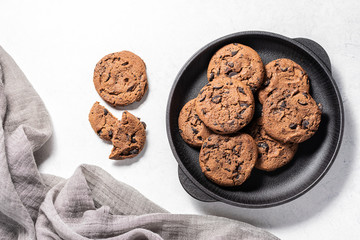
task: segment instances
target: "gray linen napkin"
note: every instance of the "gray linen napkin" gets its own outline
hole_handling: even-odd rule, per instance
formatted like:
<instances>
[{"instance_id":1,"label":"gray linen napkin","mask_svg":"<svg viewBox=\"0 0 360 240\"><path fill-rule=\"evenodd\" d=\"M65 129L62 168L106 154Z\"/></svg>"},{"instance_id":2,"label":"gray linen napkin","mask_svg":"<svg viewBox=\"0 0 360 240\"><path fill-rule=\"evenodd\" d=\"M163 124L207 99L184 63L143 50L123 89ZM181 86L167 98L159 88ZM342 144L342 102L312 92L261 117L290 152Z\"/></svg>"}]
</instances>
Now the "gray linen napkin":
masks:
<instances>
[{"instance_id":1,"label":"gray linen napkin","mask_svg":"<svg viewBox=\"0 0 360 240\"><path fill-rule=\"evenodd\" d=\"M17 65L7 53L0 47L0 120L1 124L0 137L0 239L67 239L71 240L96 239L232 239L279 239L266 231L238 221L212 216L171 214L144 197L137 191L131 187L116 180L98 166L82 165L78 167L72 177L67 180L54 176L39 173L35 161L33 152L40 148L49 138L52 133L50 119L42 101Z\"/></svg>"}]
</instances>

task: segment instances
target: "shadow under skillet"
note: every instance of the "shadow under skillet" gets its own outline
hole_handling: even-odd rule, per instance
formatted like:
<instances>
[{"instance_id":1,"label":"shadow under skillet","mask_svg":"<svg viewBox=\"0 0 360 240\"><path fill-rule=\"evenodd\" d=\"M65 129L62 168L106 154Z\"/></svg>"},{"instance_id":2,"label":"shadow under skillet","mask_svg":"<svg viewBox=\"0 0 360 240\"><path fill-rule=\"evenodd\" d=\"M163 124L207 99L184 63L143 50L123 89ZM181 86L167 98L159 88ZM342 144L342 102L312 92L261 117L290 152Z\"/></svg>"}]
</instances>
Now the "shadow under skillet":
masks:
<instances>
[{"instance_id":1,"label":"shadow under skillet","mask_svg":"<svg viewBox=\"0 0 360 240\"><path fill-rule=\"evenodd\" d=\"M268 229L286 226L290 226L307 220L331 207L332 204L341 193L344 185L347 180L349 175L353 172L352 165L355 159L355 148L352 143L357 142L356 130L356 126L351 109L344 103L345 116L344 143L340 148L337 157L329 171L318 184L305 194L294 200L285 204L269 208L261 209L251 209L235 207L218 202L208 203L201 202L194 199L192 200L199 210L205 214L216 215L246 222L259 227L269 228ZM321 132L314 135L311 141L300 143L298 152L290 163L282 168L270 173L265 173L265 175L276 175L289 169L299 160L306 161L306 157L316 151L322 143L320 136L322 135ZM325 126L328 117L324 114L319 131L327 130ZM261 171L255 170L251 177L257 178ZM340 79L335 68L333 72L334 79ZM340 81L336 82L341 86ZM256 181L261 183L261 179Z\"/></svg>"}]
</instances>

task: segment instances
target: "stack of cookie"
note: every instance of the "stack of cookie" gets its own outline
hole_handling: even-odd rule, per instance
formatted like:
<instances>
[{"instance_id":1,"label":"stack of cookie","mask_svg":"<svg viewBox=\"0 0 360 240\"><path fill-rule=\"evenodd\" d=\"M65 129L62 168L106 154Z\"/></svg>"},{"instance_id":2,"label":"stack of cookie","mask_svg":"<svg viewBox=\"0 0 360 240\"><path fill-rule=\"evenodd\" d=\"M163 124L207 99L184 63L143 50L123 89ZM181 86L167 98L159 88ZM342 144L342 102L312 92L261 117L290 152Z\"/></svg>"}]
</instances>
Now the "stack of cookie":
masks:
<instances>
[{"instance_id":1,"label":"stack of cookie","mask_svg":"<svg viewBox=\"0 0 360 240\"><path fill-rule=\"evenodd\" d=\"M94 84L97 91L104 100L113 106L126 106L136 101L140 101L146 92L148 87L147 83L146 66L142 59L133 53L127 51L123 51L107 55L100 60L97 64L94 71ZM120 160L134 157L139 154L145 145L146 137L146 124L138 118L126 111L123 112L121 120L119 120L115 117L104 107L99 104L99 102L95 102L89 113L89 121L94 131L101 139L112 142L113 146L109 159Z\"/></svg>"},{"instance_id":2,"label":"stack of cookie","mask_svg":"<svg viewBox=\"0 0 360 240\"><path fill-rule=\"evenodd\" d=\"M319 125L321 117L321 110L309 94L309 80L304 70L296 63L288 59L278 59L264 66L260 57L256 51L249 47L238 43L234 43L225 46L217 51L210 61L207 74L209 83L202 88L196 98L189 101L181 110L178 121L180 133L185 142L194 147L201 147L199 158L200 167L207 178L221 186L239 186L249 177L253 167L267 171L272 171L283 166L291 160L295 154L299 143L311 137L316 131ZM255 109L255 102L254 95L258 97L263 109L262 117L253 120Z\"/></svg>"}]
</instances>

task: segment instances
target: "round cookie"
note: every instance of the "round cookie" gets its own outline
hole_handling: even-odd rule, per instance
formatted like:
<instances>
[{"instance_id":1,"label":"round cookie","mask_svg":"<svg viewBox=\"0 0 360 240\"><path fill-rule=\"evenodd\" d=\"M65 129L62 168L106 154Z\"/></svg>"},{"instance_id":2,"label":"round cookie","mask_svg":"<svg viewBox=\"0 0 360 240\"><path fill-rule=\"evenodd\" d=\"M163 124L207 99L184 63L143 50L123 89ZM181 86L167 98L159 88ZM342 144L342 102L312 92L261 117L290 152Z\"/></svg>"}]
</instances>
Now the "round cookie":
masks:
<instances>
[{"instance_id":1,"label":"round cookie","mask_svg":"<svg viewBox=\"0 0 360 240\"><path fill-rule=\"evenodd\" d=\"M95 67L93 79L95 87L98 93L105 101L114 106L125 106L137 101L141 100L147 90L147 82L146 67L142 59L133 53L128 51L121 51L123 52L118 52L107 55L100 60Z\"/></svg>"},{"instance_id":2,"label":"round cookie","mask_svg":"<svg viewBox=\"0 0 360 240\"><path fill-rule=\"evenodd\" d=\"M257 159L257 149L255 141L250 135L243 133L235 136L227 136L214 134L209 136L204 142L199 155L199 161L202 171L207 178L219 185L224 186L236 186L240 185L249 177Z\"/></svg>"},{"instance_id":3,"label":"round cookie","mask_svg":"<svg viewBox=\"0 0 360 240\"><path fill-rule=\"evenodd\" d=\"M196 98L195 105L196 112L205 125L215 132L222 134L228 134L236 132L248 124L251 120L253 116L255 107L253 95L249 87L239 81L223 78L218 78L203 87Z\"/></svg>"},{"instance_id":4,"label":"round cookie","mask_svg":"<svg viewBox=\"0 0 360 240\"><path fill-rule=\"evenodd\" d=\"M117 130L112 140L113 148L109 158L116 160L120 160L128 158L132 158L139 154L143 148L145 144L146 138L146 127L145 123L140 121L141 120L125 110L122 115L122 119L118 125Z\"/></svg>"},{"instance_id":5,"label":"round cookie","mask_svg":"<svg viewBox=\"0 0 360 240\"><path fill-rule=\"evenodd\" d=\"M196 113L195 108L195 98L186 103L180 112L178 120L179 131L184 141L190 145L196 147L201 147L203 143L204 139L211 135L211 132L200 119Z\"/></svg>"},{"instance_id":6,"label":"round cookie","mask_svg":"<svg viewBox=\"0 0 360 240\"><path fill-rule=\"evenodd\" d=\"M267 97L268 97L278 89L297 89L300 91L304 91L308 92L310 87L309 82L308 76L304 70L300 65L289 59L286 59L277 59L269 63L265 67L265 74L264 81L261 88L258 93L258 97L261 104L263 104Z\"/></svg>"},{"instance_id":7,"label":"round cookie","mask_svg":"<svg viewBox=\"0 0 360 240\"><path fill-rule=\"evenodd\" d=\"M308 92L301 92L297 90L291 90L293 91L287 90L277 92L268 97L264 103L263 108L264 128L267 134L268 134L273 138L283 142L288 142L299 143L308 139L314 135L318 128L321 120L321 111L319 105L317 105L314 99L310 96Z\"/></svg>"},{"instance_id":8,"label":"round cookie","mask_svg":"<svg viewBox=\"0 0 360 240\"><path fill-rule=\"evenodd\" d=\"M99 104L99 102L95 102L90 111L89 116L89 121L93 130L97 133L100 138L107 141L111 141L112 138L114 133L114 129L119 121L118 120L118 119L111 114L107 109Z\"/></svg>"},{"instance_id":9,"label":"round cookie","mask_svg":"<svg viewBox=\"0 0 360 240\"><path fill-rule=\"evenodd\" d=\"M258 158L255 165L255 168L266 171L273 171L285 165L290 162L293 158L298 148L298 144L294 143L283 143L276 140L272 138L267 134L263 128L264 122L262 116L255 121L251 125L247 130L249 134L253 137L257 145L258 153Z\"/></svg>"},{"instance_id":10,"label":"round cookie","mask_svg":"<svg viewBox=\"0 0 360 240\"><path fill-rule=\"evenodd\" d=\"M217 77L224 77L234 79L241 81L250 87L251 91L256 91L261 85L263 81L264 73L264 66L260 57L256 51L249 47L238 43L233 43L225 46L218 50L215 54L211 59L208 66L207 75L209 81L211 81Z\"/></svg>"}]
</instances>

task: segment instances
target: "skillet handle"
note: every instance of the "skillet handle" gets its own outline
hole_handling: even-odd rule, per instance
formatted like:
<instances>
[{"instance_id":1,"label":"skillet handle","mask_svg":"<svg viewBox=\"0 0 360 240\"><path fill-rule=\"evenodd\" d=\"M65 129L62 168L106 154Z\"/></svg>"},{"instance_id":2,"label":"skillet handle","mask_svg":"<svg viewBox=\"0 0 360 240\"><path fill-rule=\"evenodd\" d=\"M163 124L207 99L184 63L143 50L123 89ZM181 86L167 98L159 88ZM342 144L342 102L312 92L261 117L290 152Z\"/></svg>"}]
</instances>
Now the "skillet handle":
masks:
<instances>
[{"instance_id":1,"label":"skillet handle","mask_svg":"<svg viewBox=\"0 0 360 240\"><path fill-rule=\"evenodd\" d=\"M178 169L178 173L180 182L183 187L187 193L196 199L197 199L204 202L214 202L218 200L216 200L204 192L199 188L188 178L180 167L179 165Z\"/></svg>"},{"instance_id":2,"label":"skillet handle","mask_svg":"<svg viewBox=\"0 0 360 240\"><path fill-rule=\"evenodd\" d=\"M310 50L316 55L318 56L328 69L331 73L331 64L330 59L327 53L323 47L321 45L314 41L310 39L304 38L294 38L294 40L300 43L306 47Z\"/></svg>"}]
</instances>

